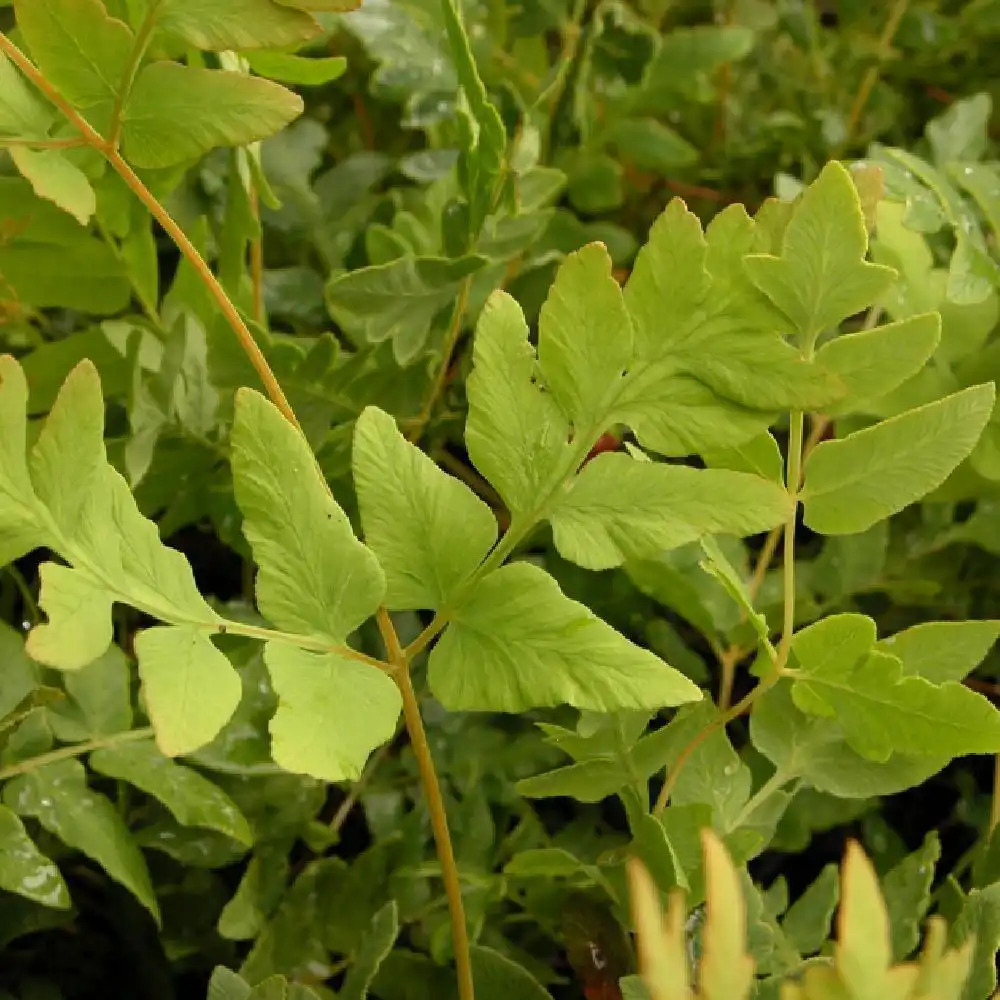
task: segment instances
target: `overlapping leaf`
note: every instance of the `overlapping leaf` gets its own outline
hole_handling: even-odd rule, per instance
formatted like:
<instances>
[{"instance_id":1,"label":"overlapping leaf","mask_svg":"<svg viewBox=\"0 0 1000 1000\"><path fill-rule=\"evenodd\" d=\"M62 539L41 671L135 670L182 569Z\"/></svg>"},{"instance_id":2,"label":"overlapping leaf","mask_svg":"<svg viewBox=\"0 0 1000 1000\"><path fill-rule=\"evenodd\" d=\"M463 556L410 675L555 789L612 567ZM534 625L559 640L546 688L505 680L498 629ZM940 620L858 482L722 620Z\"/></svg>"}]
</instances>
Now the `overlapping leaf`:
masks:
<instances>
[{"instance_id":1,"label":"overlapping leaf","mask_svg":"<svg viewBox=\"0 0 1000 1000\"><path fill-rule=\"evenodd\" d=\"M496 540L497 526L493 513L466 485L442 472L425 454L405 440L388 414L371 406L362 413L356 424L353 457L354 474L366 543L376 555L387 579L386 605L393 609L441 607L479 564Z\"/></svg>"},{"instance_id":2,"label":"overlapping leaf","mask_svg":"<svg viewBox=\"0 0 1000 1000\"><path fill-rule=\"evenodd\" d=\"M604 712L624 708L653 708L697 700L702 696L696 685L652 654L630 643L586 608L564 596L551 576L525 562L502 567L483 578L453 612L452 621L430 655L429 683L436 697L449 709L515 712L563 703Z\"/></svg>"}]
</instances>

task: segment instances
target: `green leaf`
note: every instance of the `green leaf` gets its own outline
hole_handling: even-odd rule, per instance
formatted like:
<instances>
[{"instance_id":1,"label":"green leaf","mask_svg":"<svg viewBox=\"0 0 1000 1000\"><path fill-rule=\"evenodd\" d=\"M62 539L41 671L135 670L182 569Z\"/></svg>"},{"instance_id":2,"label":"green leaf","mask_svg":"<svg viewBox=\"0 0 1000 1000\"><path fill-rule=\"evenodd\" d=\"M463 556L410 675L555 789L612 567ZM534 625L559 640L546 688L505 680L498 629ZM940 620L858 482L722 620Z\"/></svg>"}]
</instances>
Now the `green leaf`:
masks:
<instances>
[{"instance_id":1,"label":"green leaf","mask_svg":"<svg viewBox=\"0 0 1000 1000\"><path fill-rule=\"evenodd\" d=\"M541 310L539 321L538 355L548 386L560 408L573 423L578 432L604 430L595 425L595 416L600 423L609 395L615 394L632 354L632 324L624 304L620 287L611 274L611 260L603 244L589 244L566 259L559 269Z\"/></svg>"},{"instance_id":2,"label":"green leaf","mask_svg":"<svg viewBox=\"0 0 1000 1000\"><path fill-rule=\"evenodd\" d=\"M169 44L185 43L198 49L213 51L255 49L259 47L275 47L300 44L314 37L320 30L315 20L307 15L267 0L148 0L144 0L147 6L155 6L155 40ZM251 60L258 54L250 53Z\"/></svg>"},{"instance_id":3,"label":"green leaf","mask_svg":"<svg viewBox=\"0 0 1000 1000\"><path fill-rule=\"evenodd\" d=\"M641 169L662 172L693 164L698 160L698 150L673 129L654 118L623 118L614 123L610 130L610 137L623 158L629 160Z\"/></svg>"},{"instance_id":4,"label":"green leaf","mask_svg":"<svg viewBox=\"0 0 1000 1000\"><path fill-rule=\"evenodd\" d=\"M1000 635L1000 621L943 621L921 623L878 641L877 648L901 660L905 674L924 678L933 683L962 680L983 661Z\"/></svg>"},{"instance_id":5,"label":"green leaf","mask_svg":"<svg viewBox=\"0 0 1000 1000\"><path fill-rule=\"evenodd\" d=\"M674 454L736 444L765 432L775 410L783 408L821 409L844 393L839 379L813 362L808 362L779 335L788 321L749 281L742 260L756 246L755 224L738 205L721 212L703 235L699 221L675 198L654 224L647 245L640 251L623 294L634 323L635 356L614 411L616 418L631 425L642 443L655 450Z\"/></svg>"},{"instance_id":6,"label":"green leaf","mask_svg":"<svg viewBox=\"0 0 1000 1000\"><path fill-rule=\"evenodd\" d=\"M921 937L921 925L931 903L931 888L935 873L935 867L941 856L941 844L937 832L933 830L927 834L921 847L898 863L882 879L882 889L890 921L893 960L900 962L909 957L919 944Z\"/></svg>"},{"instance_id":7,"label":"green leaf","mask_svg":"<svg viewBox=\"0 0 1000 1000\"><path fill-rule=\"evenodd\" d=\"M792 945L804 956L818 953L829 935L830 924L837 906L839 897L838 871L836 865L828 864L822 870L820 874L788 910L781 923L782 930Z\"/></svg>"},{"instance_id":8,"label":"green leaf","mask_svg":"<svg viewBox=\"0 0 1000 1000\"><path fill-rule=\"evenodd\" d=\"M249 1000L251 988L245 980L236 973L222 966L215 968L209 982L207 1000Z\"/></svg>"},{"instance_id":9,"label":"green leaf","mask_svg":"<svg viewBox=\"0 0 1000 1000\"><path fill-rule=\"evenodd\" d=\"M754 746L791 779L797 775L815 789L841 798L862 799L877 795L890 795L919 784L943 768L951 758L947 755L894 753L887 761L876 762L861 756L846 743L844 731L837 720L808 715L799 710L792 699L790 682L782 681L756 702L751 719L751 736Z\"/></svg>"},{"instance_id":10,"label":"green leaf","mask_svg":"<svg viewBox=\"0 0 1000 1000\"><path fill-rule=\"evenodd\" d=\"M394 736L401 705L400 695L394 682L377 667L333 654L319 654L271 641L265 648L265 659L278 700L278 708L270 724L274 760L286 770L330 781L357 780L371 751Z\"/></svg>"},{"instance_id":11,"label":"green leaf","mask_svg":"<svg viewBox=\"0 0 1000 1000\"><path fill-rule=\"evenodd\" d=\"M46 136L49 128L55 117L55 111L25 79L6 55L0 52L0 135L5 135L32 138L42 138Z\"/></svg>"},{"instance_id":12,"label":"green leaf","mask_svg":"<svg viewBox=\"0 0 1000 1000\"><path fill-rule=\"evenodd\" d=\"M988 93L980 93L954 102L944 113L929 122L926 128L926 135L931 147L935 162L940 165L953 161L976 161L981 159L986 151L988 140L988 125L992 110L992 100Z\"/></svg>"},{"instance_id":13,"label":"green leaf","mask_svg":"<svg viewBox=\"0 0 1000 1000\"><path fill-rule=\"evenodd\" d=\"M965 943L971 938L975 941L970 972L962 994L962 1000L976 1000L980 998L993 996L998 984L996 958L1000 945L1000 884L996 883L981 890L973 889L966 898L961 914L951 930L952 944Z\"/></svg>"},{"instance_id":14,"label":"green leaf","mask_svg":"<svg viewBox=\"0 0 1000 1000\"><path fill-rule=\"evenodd\" d=\"M920 370L935 351L940 340L941 320L938 313L927 313L870 330L837 337L821 347L817 354L817 361L838 375L848 390L845 399L827 410L832 415L854 412L870 401L886 395Z\"/></svg>"},{"instance_id":15,"label":"green leaf","mask_svg":"<svg viewBox=\"0 0 1000 1000\"><path fill-rule=\"evenodd\" d=\"M582 802L598 802L624 788L632 779L625 763L614 760L595 759L573 764L520 780L516 786L518 794L528 798L570 797Z\"/></svg>"},{"instance_id":16,"label":"green leaf","mask_svg":"<svg viewBox=\"0 0 1000 1000\"><path fill-rule=\"evenodd\" d=\"M59 909L68 909L71 904L68 889L56 865L41 853L29 836L17 815L6 806L0 805L0 888L8 892L15 893L44 906Z\"/></svg>"},{"instance_id":17,"label":"green leaf","mask_svg":"<svg viewBox=\"0 0 1000 1000\"><path fill-rule=\"evenodd\" d=\"M244 388L238 392L232 439L232 460L236 498L244 516L244 531L258 564L257 594L260 611L280 629L322 637L339 644L377 609L385 593L385 579L374 554L357 540L347 517L330 494L305 439L260 393Z\"/></svg>"},{"instance_id":18,"label":"green leaf","mask_svg":"<svg viewBox=\"0 0 1000 1000\"><path fill-rule=\"evenodd\" d=\"M68 568L48 561L39 568L42 584L39 605L49 620L32 629L27 641L28 653L38 662L64 670L78 670L95 660L107 651L113 639L111 613L114 595L85 571Z\"/></svg>"},{"instance_id":19,"label":"green leaf","mask_svg":"<svg viewBox=\"0 0 1000 1000\"><path fill-rule=\"evenodd\" d=\"M84 767L76 761L69 760L46 765L14 778L5 785L3 793L4 803L19 815L36 817L44 828L71 847L79 850L97 862L113 879L127 887L159 923L159 910L143 857L114 806L106 797L87 789Z\"/></svg>"},{"instance_id":20,"label":"green leaf","mask_svg":"<svg viewBox=\"0 0 1000 1000\"><path fill-rule=\"evenodd\" d=\"M896 277L893 269L865 262L868 238L857 190L847 170L837 162L830 162L804 193L784 233L781 256L751 255L745 262L752 280L792 322L797 332L811 342L816 335L871 305Z\"/></svg>"},{"instance_id":21,"label":"green leaf","mask_svg":"<svg viewBox=\"0 0 1000 1000\"><path fill-rule=\"evenodd\" d=\"M701 538L701 546L706 558L700 564L701 568L717 579L731 599L740 607L745 618L757 633L762 645L768 647L770 632L766 617L755 609L747 584L728 558L714 537L709 536Z\"/></svg>"},{"instance_id":22,"label":"green leaf","mask_svg":"<svg viewBox=\"0 0 1000 1000\"><path fill-rule=\"evenodd\" d=\"M199 593L188 561L178 552L163 545L155 524L142 516L124 479L107 462L104 444L104 410L98 374L92 364L84 360L68 376L31 454L31 476L39 499L47 508L46 525L55 536L49 544L75 565L75 570L101 586L116 600L126 602L162 620L214 627L220 620Z\"/></svg>"},{"instance_id":23,"label":"green leaf","mask_svg":"<svg viewBox=\"0 0 1000 1000\"><path fill-rule=\"evenodd\" d=\"M252 834L247 821L235 804L220 788L194 770L176 763L160 754L150 742L125 744L99 749L90 754L89 763L92 769L109 777L126 781L162 802L182 825L210 828L249 846L252 842Z\"/></svg>"},{"instance_id":24,"label":"green leaf","mask_svg":"<svg viewBox=\"0 0 1000 1000\"><path fill-rule=\"evenodd\" d=\"M304 11L329 12L343 13L354 10L359 6L359 0L275 0L283 6L296 8Z\"/></svg>"},{"instance_id":25,"label":"green leaf","mask_svg":"<svg viewBox=\"0 0 1000 1000\"><path fill-rule=\"evenodd\" d=\"M319 86L333 81L341 77L347 70L347 59L343 57L312 58L277 52L248 53L246 57L252 70L259 75L284 84L311 86Z\"/></svg>"},{"instance_id":26,"label":"green leaf","mask_svg":"<svg viewBox=\"0 0 1000 1000\"><path fill-rule=\"evenodd\" d=\"M519 304L504 291L491 294L480 316L474 343L473 368L466 385L469 407L465 435L468 452L475 466L497 490L513 514L528 514L545 499L552 471L568 453L569 424L549 393L544 393L535 381L537 362L528 338L529 331Z\"/></svg>"},{"instance_id":27,"label":"green leaf","mask_svg":"<svg viewBox=\"0 0 1000 1000\"><path fill-rule=\"evenodd\" d=\"M491 948L475 944L470 950L477 1000L551 1000L551 996L524 967Z\"/></svg>"},{"instance_id":28,"label":"green leaf","mask_svg":"<svg viewBox=\"0 0 1000 1000\"><path fill-rule=\"evenodd\" d=\"M134 44L132 32L124 22L109 16L101 0L52 0L41 4L35 0L17 0L15 7L17 24L40 70L67 100L78 108L96 110L98 122L110 108L122 83Z\"/></svg>"},{"instance_id":29,"label":"green leaf","mask_svg":"<svg viewBox=\"0 0 1000 1000\"><path fill-rule=\"evenodd\" d=\"M48 708L48 718L54 734L63 742L79 742L128 730L133 724L130 665L125 655L117 645L111 645L103 655L77 672L69 673L62 678L68 698Z\"/></svg>"},{"instance_id":30,"label":"green leaf","mask_svg":"<svg viewBox=\"0 0 1000 1000\"><path fill-rule=\"evenodd\" d=\"M229 661L212 643L205 631L195 626L162 626L142 630L134 640L146 708L155 728L157 745L163 754L170 757L190 753L211 741L228 721L239 703L242 691L239 676Z\"/></svg>"},{"instance_id":31,"label":"green leaf","mask_svg":"<svg viewBox=\"0 0 1000 1000\"><path fill-rule=\"evenodd\" d=\"M42 543L43 537L37 518L37 506L26 463L26 425L27 387L23 371L16 361L8 355L0 355L0 562L5 563L20 557Z\"/></svg>"},{"instance_id":32,"label":"green leaf","mask_svg":"<svg viewBox=\"0 0 1000 1000\"><path fill-rule=\"evenodd\" d=\"M392 949L399 932L399 918L397 903L392 899L376 913L369 928L362 941L358 953L348 971L343 984L337 992L338 1000L367 1000L369 989L382 962Z\"/></svg>"},{"instance_id":33,"label":"green leaf","mask_svg":"<svg viewBox=\"0 0 1000 1000\"><path fill-rule=\"evenodd\" d=\"M465 106L460 103L456 120L462 152L458 164L459 181L469 207L468 220L469 245L475 239L492 207L503 172L507 138L504 124L496 107L489 101L486 89L479 75L463 23L462 10L456 0L442 0L441 9L445 30Z\"/></svg>"},{"instance_id":34,"label":"green leaf","mask_svg":"<svg viewBox=\"0 0 1000 1000\"><path fill-rule=\"evenodd\" d=\"M972 451L991 414L996 390L988 383L966 389L834 441L821 442L810 454L805 463L805 485L801 495L805 506L805 523L821 534L850 534L863 531L932 491Z\"/></svg>"},{"instance_id":35,"label":"green leaf","mask_svg":"<svg viewBox=\"0 0 1000 1000\"><path fill-rule=\"evenodd\" d=\"M299 97L278 84L239 73L183 66L177 63L160 61L147 64L138 75L123 112L122 142L124 155L134 166L146 168L168 167L199 157L216 147L245 145L268 137L281 130L302 112L303 105Z\"/></svg>"},{"instance_id":36,"label":"green leaf","mask_svg":"<svg viewBox=\"0 0 1000 1000\"><path fill-rule=\"evenodd\" d=\"M752 473L773 483L783 486L784 466L782 455L775 439L769 432L765 432L740 444L730 448L709 449L702 452L702 456L708 466L741 472Z\"/></svg>"},{"instance_id":37,"label":"green leaf","mask_svg":"<svg viewBox=\"0 0 1000 1000\"><path fill-rule=\"evenodd\" d=\"M433 693L448 709L514 712L564 703L606 712L622 708L656 708L700 699L702 693L693 683L649 652L636 647L582 605L564 596L555 581L540 569L524 562L502 567L483 578L453 612L452 621L430 655L428 679Z\"/></svg>"},{"instance_id":38,"label":"green leaf","mask_svg":"<svg viewBox=\"0 0 1000 1000\"><path fill-rule=\"evenodd\" d=\"M638 461L624 454L607 453L594 458L567 487L550 516L555 543L561 555L589 569L608 569L631 559L649 557L696 540L707 534L722 533L746 536L769 530L787 518L792 502L784 489L753 474Z\"/></svg>"},{"instance_id":39,"label":"green leaf","mask_svg":"<svg viewBox=\"0 0 1000 1000\"><path fill-rule=\"evenodd\" d=\"M835 715L849 743L861 754L884 762L892 752L957 756L969 753L992 753L1000 744L1000 715L986 698L955 682L934 685L920 677L904 675L900 660L881 651L867 652L874 642L874 624L863 615L834 615L797 634L791 646L799 666L793 690L794 701L801 709L818 715Z\"/></svg>"},{"instance_id":40,"label":"green leaf","mask_svg":"<svg viewBox=\"0 0 1000 1000\"><path fill-rule=\"evenodd\" d=\"M436 609L447 603L464 580L472 574L497 539L497 522L491 510L463 483L440 470L433 461L400 434L392 417L373 406L365 409L356 423L353 456L354 475L366 543L375 554L388 579L385 602L390 609Z\"/></svg>"},{"instance_id":41,"label":"green leaf","mask_svg":"<svg viewBox=\"0 0 1000 1000\"><path fill-rule=\"evenodd\" d=\"M24 146L15 146L9 152L19 172L28 180L37 196L47 199L74 217L81 225L85 225L96 210L96 195L84 172L69 160L64 153L57 149L33 150Z\"/></svg>"},{"instance_id":42,"label":"green leaf","mask_svg":"<svg viewBox=\"0 0 1000 1000\"><path fill-rule=\"evenodd\" d=\"M462 281L485 266L488 258L477 255L469 255L456 259L421 256L405 256L387 263L354 270L331 277L326 288L327 306L334 319L359 345L380 343L392 339L395 356L403 363L411 361L425 345L435 316L454 301Z\"/></svg>"}]
</instances>

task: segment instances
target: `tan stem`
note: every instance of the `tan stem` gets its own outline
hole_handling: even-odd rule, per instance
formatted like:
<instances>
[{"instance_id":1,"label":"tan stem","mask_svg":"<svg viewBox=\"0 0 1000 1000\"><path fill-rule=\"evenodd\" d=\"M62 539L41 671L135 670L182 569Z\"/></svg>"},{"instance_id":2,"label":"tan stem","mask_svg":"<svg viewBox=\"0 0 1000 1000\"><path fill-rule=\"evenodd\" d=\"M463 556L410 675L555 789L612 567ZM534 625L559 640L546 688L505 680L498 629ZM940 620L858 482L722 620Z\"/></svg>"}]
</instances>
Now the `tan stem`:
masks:
<instances>
[{"instance_id":1,"label":"tan stem","mask_svg":"<svg viewBox=\"0 0 1000 1000\"><path fill-rule=\"evenodd\" d=\"M401 694L405 724L418 767L423 791L428 807L450 915L460 1000L475 1000L469 940L459 873L450 834L442 792L420 712L418 699L412 683L407 655L401 646L396 631L384 607L377 614L377 620L386 647L394 678Z\"/></svg>"}]
</instances>

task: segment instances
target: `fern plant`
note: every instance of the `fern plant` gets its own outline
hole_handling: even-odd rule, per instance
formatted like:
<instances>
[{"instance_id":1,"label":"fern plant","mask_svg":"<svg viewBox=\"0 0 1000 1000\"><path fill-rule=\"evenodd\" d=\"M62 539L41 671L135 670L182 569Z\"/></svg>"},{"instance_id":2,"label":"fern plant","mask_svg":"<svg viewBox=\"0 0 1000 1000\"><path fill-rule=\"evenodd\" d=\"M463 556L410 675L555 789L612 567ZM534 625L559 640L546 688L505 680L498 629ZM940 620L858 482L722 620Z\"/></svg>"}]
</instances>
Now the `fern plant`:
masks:
<instances>
[{"instance_id":1,"label":"fern plant","mask_svg":"<svg viewBox=\"0 0 1000 1000\"><path fill-rule=\"evenodd\" d=\"M320 30L311 5L255 0L251 17L224 4L207 13L181 4L19 0L15 9L22 48L0 33L8 143L23 181L10 180L10 197L37 194L27 231L54 242L75 217L71 248L105 197L125 206L113 257L136 262L124 287L76 290L83 308L134 295L160 325L148 219L133 223L132 197L148 210L185 256L184 280L208 297L161 336L161 379L136 364L130 442L112 462L105 444L106 405L96 364L77 363L36 426L25 369L9 355L0 360L0 564L42 548L40 620L24 646L32 662L82 681L69 716L106 682L127 694L103 732L62 720L60 747L35 747L27 721L55 717L45 690L32 683L5 721L18 737L3 768L4 888L50 908L69 906L67 885L23 820L88 853L159 919L160 909L145 862L107 798L89 788L81 755L95 772L150 792L177 818L249 846L255 834L233 798L185 764L220 736L246 697L229 643L257 643L278 704L268 724L272 759L282 770L327 782L355 781L402 722L413 749L437 847L461 1000L522 969L471 938L462 881L413 673L426 657L426 690L449 712L523 713L565 705L581 711L577 730L545 723L545 737L575 763L522 781L525 796L570 794L585 801L621 795L630 842L660 890L686 889L693 905L730 873L701 863L701 832L714 829L740 865L768 845L795 789L805 786L847 797L907 788L963 754L1000 753L1000 716L984 697L961 683L1000 633L995 621L925 622L880 638L873 618L854 610L817 616L801 609L796 554L799 524L831 540L862 534L970 470L991 479L994 390L988 364L941 369L941 302L975 306L992 294L997 269L966 203L933 168L886 150L852 171L831 161L795 201L768 200L752 217L740 204L721 211L707 228L676 198L658 218L623 285L604 244L590 242L561 262L538 314L536 343L518 300L494 287L529 186L479 75L457 5L441 8L461 93L458 164L440 218L447 259L409 253L330 280L330 310L345 331L391 344L396 360L409 363L436 340L436 360L417 412L405 422L370 404L352 422L349 455L358 531L326 474L334 458L282 387L279 368L301 389L314 356L283 364L279 342L262 328L260 287L244 269L259 253L259 203L270 196L253 143L287 124L302 107L291 92L260 77L341 71L285 52L238 56L233 51L304 44ZM184 556L165 545L134 499L167 418L197 437L213 422L217 400L178 392L169 372L195 373L226 331L214 327L217 308L253 366L234 397L226 451L262 622L205 599ZM666 587L665 559L697 553L680 574L692 588L712 587L736 622L717 707L684 672L610 626L526 554L542 530L565 561L594 572L624 567L641 588ZM207 234L187 233L153 191L171 184L170 170L219 147L234 147L231 195L242 223L223 235L217 276L198 247ZM448 474L418 446L439 404L471 300L482 297L466 390L466 477L502 506L502 520L468 483ZM894 302L916 240L892 198L955 234L942 297ZM621 857L588 869L550 848L515 853L504 874L515 881L573 877L625 907ZM114 609L124 605L144 617L133 646L148 727L134 728L124 658L114 644ZM743 996L754 976L731 929L709 946L708 976L737 977L703 996ZM344 990L364 995L399 926L389 900L366 936L375 956ZM757 783L726 737L726 724L746 714L767 772ZM780 543L781 614L769 621L755 594ZM747 582L733 540L767 533L759 572ZM758 680L740 700L730 698L741 662ZM192 46L215 53L216 69L175 58ZM874 898L860 859L844 877ZM593 454L608 433L629 438L626 449ZM270 969L252 954L247 964L254 988ZM805 954L791 947L772 961L796 968ZM676 708L667 726L646 732L652 714ZM883 934L874 903L856 921ZM820 990L825 974L808 972L803 989ZM144 350L141 335L126 347L134 361ZM649 779L667 769L654 798Z\"/></svg>"}]
</instances>

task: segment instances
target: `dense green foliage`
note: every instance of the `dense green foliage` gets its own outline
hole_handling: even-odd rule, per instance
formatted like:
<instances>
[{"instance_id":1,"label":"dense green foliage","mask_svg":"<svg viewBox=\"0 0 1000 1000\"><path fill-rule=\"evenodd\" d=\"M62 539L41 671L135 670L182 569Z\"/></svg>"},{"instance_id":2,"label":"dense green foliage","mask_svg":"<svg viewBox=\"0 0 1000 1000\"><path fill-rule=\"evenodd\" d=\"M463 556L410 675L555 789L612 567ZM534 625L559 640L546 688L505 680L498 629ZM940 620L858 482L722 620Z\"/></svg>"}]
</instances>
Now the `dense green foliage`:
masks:
<instances>
[{"instance_id":1,"label":"dense green foliage","mask_svg":"<svg viewBox=\"0 0 1000 1000\"><path fill-rule=\"evenodd\" d=\"M330 0L0 0L0 947L0 995L426 1000L488 1000L680 1000L690 960L702 1000L785 997L985 1000L995 989L1000 930L1000 799L989 755L1000 754L997 672L1000 530L1000 263L1000 172L991 131L1000 2L806 2L368 0L356 11Z\"/></svg>"}]
</instances>

